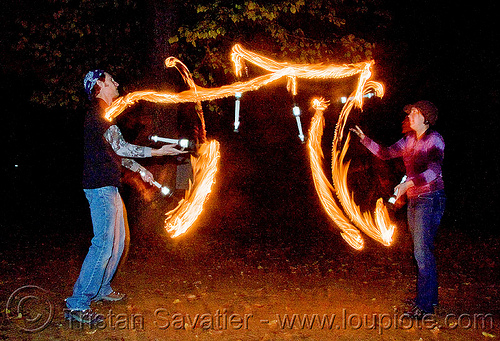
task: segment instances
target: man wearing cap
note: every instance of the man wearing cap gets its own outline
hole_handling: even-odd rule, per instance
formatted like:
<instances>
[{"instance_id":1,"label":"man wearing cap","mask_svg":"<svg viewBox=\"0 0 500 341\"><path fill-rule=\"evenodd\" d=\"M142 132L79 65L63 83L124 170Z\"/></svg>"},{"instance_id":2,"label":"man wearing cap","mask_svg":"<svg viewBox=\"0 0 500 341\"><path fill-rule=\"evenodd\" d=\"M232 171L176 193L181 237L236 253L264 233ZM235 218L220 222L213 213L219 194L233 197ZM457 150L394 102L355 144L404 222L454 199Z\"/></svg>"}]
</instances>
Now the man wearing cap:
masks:
<instances>
[{"instance_id":1,"label":"man wearing cap","mask_svg":"<svg viewBox=\"0 0 500 341\"><path fill-rule=\"evenodd\" d=\"M373 154L382 159L388 159L402 157L406 170L407 180L396 187L397 197L407 194L408 200L407 218L414 245L414 255L418 267L417 294L412 307L408 315L415 318L422 318L426 314L432 314L438 302L438 289L436 264L433 252L434 248L434 239L444 211L446 198L444 192L444 184L442 174L442 168L445 144L441 135L429 127L436 123L438 116L438 111L433 103L424 100L405 107L404 111L408 113L410 131L400 140L388 148L384 148L366 136L358 126L352 129L361 139L361 143L370 150Z\"/></svg>"},{"instance_id":2,"label":"man wearing cap","mask_svg":"<svg viewBox=\"0 0 500 341\"><path fill-rule=\"evenodd\" d=\"M119 96L117 83L110 74L101 70L92 70L85 75L84 84L85 90L91 102L91 106L85 117L84 130L84 154L83 187L90 208L94 235L87 255L84 261L78 278L74 286L72 296L66 299L65 319L74 320L84 323L98 323L104 318L92 310L90 306L92 301L120 301L126 296L113 290L110 283L116 270L124 249L125 237L125 213L122 200L118 191L121 181L121 166L140 173L143 180L151 184L154 180L152 174L136 162L129 158L141 158L168 155L176 155L181 153L173 144L165 145L158 149L134 145L125 141L118 127L104 118L104 110Z\"/></svg>"}]
</instances>

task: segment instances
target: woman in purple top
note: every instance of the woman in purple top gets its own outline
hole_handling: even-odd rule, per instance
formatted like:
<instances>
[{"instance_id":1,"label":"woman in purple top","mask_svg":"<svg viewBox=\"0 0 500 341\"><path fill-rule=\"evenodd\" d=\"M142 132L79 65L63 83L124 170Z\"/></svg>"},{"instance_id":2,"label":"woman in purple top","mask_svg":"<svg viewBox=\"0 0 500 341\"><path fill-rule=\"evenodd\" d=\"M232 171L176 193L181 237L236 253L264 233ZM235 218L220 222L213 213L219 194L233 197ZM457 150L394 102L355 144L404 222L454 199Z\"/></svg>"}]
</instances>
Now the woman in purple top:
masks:
<instances>
[{"instance_id":1,"label":"woman in purple top","mask_svg":"<svg viewBox=\"0 0 500 341\"><path fill-rule=\"evenodd\" d=\"M359 136L363 145L379 158L386 159L401 157L405 164L407 179L396 187L397 198L405 194L408 198L407 218L414 245L414 254L418 268L417 293L413 308L408 314L415 318L421 318L426 314L432 314L438 302L438 290L436 264L433 253L434 247L434 239L444 211L445 203L444 184L442 176L442 168L445 144L441 135L429 127L437 121L438 111L434 104L428 101L420 101L404 108L409 113L408 117L411 130L399 141L387 148L381 146L366 136L358 126L350 130Z\"/></svg>"}]
</instances>

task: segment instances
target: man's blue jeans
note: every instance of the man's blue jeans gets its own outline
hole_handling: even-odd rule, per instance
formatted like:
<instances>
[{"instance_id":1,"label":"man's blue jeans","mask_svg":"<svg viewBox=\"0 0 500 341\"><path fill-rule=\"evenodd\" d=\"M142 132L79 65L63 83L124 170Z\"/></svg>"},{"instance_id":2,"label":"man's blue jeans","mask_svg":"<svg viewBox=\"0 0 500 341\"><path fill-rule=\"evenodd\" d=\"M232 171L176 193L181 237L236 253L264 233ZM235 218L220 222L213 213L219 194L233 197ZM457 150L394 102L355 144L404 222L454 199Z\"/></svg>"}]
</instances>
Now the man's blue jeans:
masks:
<instances>
[{"instance_id":1,"label":"man's blue jeans","mask_svg":"<svg viewBox=\"0 0 500 341\"><path fill-rule=\"evenodd\" d=\"M434 305L438 305L438 288L436 264L435 258L433 253L434 249L434 240L442 217L444 212L446 199L444 191L437 191L431 193L423 194L409 200L407 216L408 216L408 222L414 245L414 255L418 268L416 305L426 313L433 313L434 309Z\"/></svg>"},{"instance_id":2,"label":"man's blue jeans","mask_svg":"<svg viewBox=\"0 0 500 341\"><path fill-rule=\"evenodd\" d=\"M73 288L73 295L66 300L67 307L72 310L85 310L89 308L92 300L97 300L101 297L108 295L113 291L110 284L119 262L124 249L125 238L126 234L123 202L117 188L113 186L91 189L84 189L90 207L94 236L92 239L90 248L81 268L80 274Z\"/></svg>"}]
</instances>

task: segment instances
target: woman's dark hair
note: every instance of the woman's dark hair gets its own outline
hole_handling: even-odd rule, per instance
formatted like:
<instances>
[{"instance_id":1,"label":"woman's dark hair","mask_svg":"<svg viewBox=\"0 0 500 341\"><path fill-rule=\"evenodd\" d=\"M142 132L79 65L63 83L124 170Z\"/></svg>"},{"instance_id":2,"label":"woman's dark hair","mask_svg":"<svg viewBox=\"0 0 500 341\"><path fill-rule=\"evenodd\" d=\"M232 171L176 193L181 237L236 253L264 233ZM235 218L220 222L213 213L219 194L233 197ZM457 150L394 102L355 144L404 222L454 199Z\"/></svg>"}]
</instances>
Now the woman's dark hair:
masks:
<instances>
[{"instance_id":1,"label":"woman's dark hair","mask_svg":"<svg viewBox=\"0 0 500 341\"><path fill-rule=\"evenodd\" d=\"M427 124L431 125L435 124L438 118L438 110L436 106L431 102L429 101L423 100L416 103L410 106L418 109L425 119Z\"/></svg>"}]
</instances>

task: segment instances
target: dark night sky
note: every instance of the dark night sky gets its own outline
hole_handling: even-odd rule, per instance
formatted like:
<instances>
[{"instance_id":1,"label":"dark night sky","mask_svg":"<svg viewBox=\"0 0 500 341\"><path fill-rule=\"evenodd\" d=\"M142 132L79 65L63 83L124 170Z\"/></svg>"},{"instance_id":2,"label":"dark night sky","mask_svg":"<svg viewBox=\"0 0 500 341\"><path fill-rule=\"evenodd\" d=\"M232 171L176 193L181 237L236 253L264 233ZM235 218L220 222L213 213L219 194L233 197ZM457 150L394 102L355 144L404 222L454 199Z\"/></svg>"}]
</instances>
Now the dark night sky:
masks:
<instances>
[{"instance_id":1,"label":"dark night sky","mask_svg":"<svg viewBox=\"0 0 500 341\"><path fill-rule=\"evenodd\" d=\"M449 218L457 227L467 230L495 230L498 225L498 179L499 161L497 149L493 141L498 132L498 80L500 65L496 44L500 40L494 18L499 6L496 2L484 3L461 3L446 1L407 1L394 3L394 16L390 30L381 37L379 51L389 51L393 53L376 55L375 79L386 83L387 95L375 110L399 113L404 105L422 99L428 99L436 103L440 110L440 117L437 127L444 137L447 145L445 171L449 200ZM77 181L64 174L78 174L80 165L80 146L74 148L81 133L80 118L67 116L64 112L49 113L40 111L27 115L30 119L21 118L20 112L34 110L27 102L30 84L24 79L2 83L2 103L9 103L4 106L2 135L8 139L3 143L7 150L1 173L4 187L2 203L9 213L18 212L20 207L30 206L28 221L33 225L54 215L53 220L62 215L74 215L76 211L65 208L67 202L73 200L83 207L80 212L85 215L84 199ZM379 139L388 144L398 138L399 121L375 127L366 127ZM58 131L56 122L50 120L66 120L66 126L74 127L69 131ZM394 121L401 119L403 114L393 114ZM47 213L47 207L54 207L51 213ZM6 214L12 220L13 214ZM293 129L290 134L295 136Z\"/></svg>"},{"instance_id":2,"label":"dark night sky","mask_svg":"<svg viewBox=\"0 0 500 341\"><path fill-rule=\"evenodd\" d=\"M498 182L497 177L499 162L497 147L493 145L494 137L498 132L498 116L500 59L494 44L499 41L499 31L495 23L494 13L497 13L498 4L491 1L486 4L482 3L432 2L428 1L419 6L411 7L403 10L399 20L403 21L407 32L409 53L406 59L422 70L419 75L411 75L417 79L406 78L410 86L405 91L407 96L421 87L424 91L413 98L425 97L435 102L440 109L441 115L438 126L447 143L445 167L445 176L449 186L450 207L454 209L457 221L465 221L464 228L495 229L498 225L498 215L496 211Z\"/></svg>"},{"instance_id":3,"label":"dark night sky","mask_svg":"<svg viewBox=\"0 0 500 341\"><path fill-rule=\"evenodd\" d=\"M454 221L464 229L494 230L498 225L498 216L496 212L498 181L499 158L494 138L498 133L498 116L500 59L495 45L499 40L499 31L495 24L498 5L495 1L470 3L445 1L409 1L396 4L394 28L386 43L392 47L407 46L396 59L387 59L385 54L378 56L376 69L381 71L377 76L386 82L388 95L385 99L389 105L394 104L393 111L400 111L404 104L427 98L434 102L440 110L440 118L436 127L446 139L445 176L449 200L448 207Z\"/></svg>"}]
</instances>

